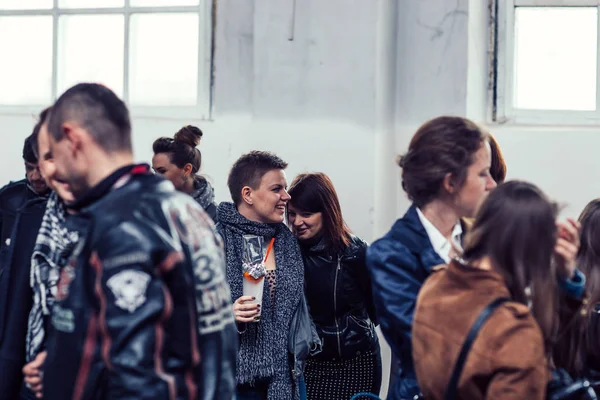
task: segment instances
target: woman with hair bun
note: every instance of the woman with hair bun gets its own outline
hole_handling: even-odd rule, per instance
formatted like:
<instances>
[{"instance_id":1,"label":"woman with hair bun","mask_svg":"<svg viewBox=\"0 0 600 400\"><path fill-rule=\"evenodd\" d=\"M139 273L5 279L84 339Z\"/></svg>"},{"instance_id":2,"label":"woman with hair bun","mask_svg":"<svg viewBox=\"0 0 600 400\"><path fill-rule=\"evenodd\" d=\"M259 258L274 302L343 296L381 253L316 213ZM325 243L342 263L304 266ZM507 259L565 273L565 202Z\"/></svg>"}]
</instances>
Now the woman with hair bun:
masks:
<instances>
[{"instance_id":1,"label":"woman with hair bun","mask_svg":"<svg viewBox=\"0 0 600 400\"><path fill-rule=\"evenodd\" d=\"M421 287L437 265L447 264L462 251L463 232L467 229L463 224L464 218L473 218L479 206L496 184L491 174L493 155L488 134L479 126L468 119L452 116L442 116L429 121L422 125L413 136L407 152L399 158L398 164L402 170L402 187L413 203L404 216L396 222L388 233L369 247L366 258L373 284L373 297L382 332L387 340L397 361L392 362L393 384L389 389L388 399L409 400L420 394L412 356L411 329L417 296Z\"/></svg>"},{"instance_id":2,"label":"woman with hair bun","mask_svg":"<svg viewBox=\"0 0 600 400\"><path fill-rule=\"evenodd\" d=\"M198 174L201 167L201 153L197 148L203 135L202 131L197 127L189 125L180 129L173 138L163 137L157 139L153 144L152 168L157 173L163 175L172 182L176 189L192 196L204 209L212 219L216 220L216 207L214 190L211 184L202 176Z\"/></svg>"}]
</instances>

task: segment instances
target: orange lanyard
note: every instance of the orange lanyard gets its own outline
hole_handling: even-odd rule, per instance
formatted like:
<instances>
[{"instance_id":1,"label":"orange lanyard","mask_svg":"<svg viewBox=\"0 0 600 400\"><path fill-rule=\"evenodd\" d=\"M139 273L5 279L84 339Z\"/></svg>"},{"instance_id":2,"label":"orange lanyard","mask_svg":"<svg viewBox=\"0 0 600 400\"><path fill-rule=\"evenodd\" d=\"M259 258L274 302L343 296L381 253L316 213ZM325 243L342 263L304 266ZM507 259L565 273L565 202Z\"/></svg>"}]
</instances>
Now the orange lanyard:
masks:
<instances>
[{"instance_id":1,"label":"orange lanyard","mask_svg":"<svg viewBox=\"0 0 600 400\"><path fill-rule=\"evenodd\" d=\"M275 238L272 238L268 247L266 253L263 263L267 263L266 262L272 249L274 244Z\"/></svg>"}]
</instances>

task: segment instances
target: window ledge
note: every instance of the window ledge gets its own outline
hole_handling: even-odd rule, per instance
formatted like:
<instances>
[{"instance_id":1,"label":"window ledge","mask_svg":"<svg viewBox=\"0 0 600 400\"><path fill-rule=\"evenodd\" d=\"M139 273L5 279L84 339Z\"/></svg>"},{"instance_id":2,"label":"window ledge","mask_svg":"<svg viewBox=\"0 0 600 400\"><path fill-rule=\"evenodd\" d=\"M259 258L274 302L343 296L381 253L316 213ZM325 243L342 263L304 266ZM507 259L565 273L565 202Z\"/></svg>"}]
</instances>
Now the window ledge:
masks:
<instances>
[{"instance_id":1,"label":"window ledge","mask_svg":"<svg viewBox=\"0 0 600 400\"><path fill-rule=\"evenodd\" d=\"M495 120L489 120L488 124L497 126L505 125L514 126L512 125L531 126L569 126L573 127L586 126L592 126L596 127L600 126L600 113L593 111L563 111L559 110L555 111L551 110L514 110L506 116L497 116Z\"/></svg>"},{"instance_id":2,"label":"window ledge","mask_svg":"<svg viewBox=\"0 0 600 400\"><path fill-rule=\"evenodd\" d=\"M192 106L129 106L130 115L132 119L178 120L212 121L208 107ZM23 116L36 118L42 110L49 105L40 105L36 106L30 105L24 105L22 106L0 106L0 116L15 117Z\"/></svg>"}]
</instances>

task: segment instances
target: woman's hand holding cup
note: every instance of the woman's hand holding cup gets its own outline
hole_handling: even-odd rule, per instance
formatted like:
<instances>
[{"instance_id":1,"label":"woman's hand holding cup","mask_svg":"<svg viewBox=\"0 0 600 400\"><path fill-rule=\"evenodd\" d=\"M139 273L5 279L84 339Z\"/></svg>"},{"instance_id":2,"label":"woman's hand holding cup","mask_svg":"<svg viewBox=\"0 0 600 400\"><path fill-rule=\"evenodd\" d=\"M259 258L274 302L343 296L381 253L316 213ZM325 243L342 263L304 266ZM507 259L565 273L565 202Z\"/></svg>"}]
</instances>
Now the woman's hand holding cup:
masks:
<instances>
[{"instance_id":1,"label":"woman's hand holding cup","mask_svg":"<svg viewBox=\"0 0 600 400\"><path fill-rule=\"evenodd\" d=\"M250 303L255 300L255 297L249 296L241 296L234 302L233 307L235 319L239 323L247 323L254 322L260 314L260 305L255 303Z\"/></svg>"}]
</instances>

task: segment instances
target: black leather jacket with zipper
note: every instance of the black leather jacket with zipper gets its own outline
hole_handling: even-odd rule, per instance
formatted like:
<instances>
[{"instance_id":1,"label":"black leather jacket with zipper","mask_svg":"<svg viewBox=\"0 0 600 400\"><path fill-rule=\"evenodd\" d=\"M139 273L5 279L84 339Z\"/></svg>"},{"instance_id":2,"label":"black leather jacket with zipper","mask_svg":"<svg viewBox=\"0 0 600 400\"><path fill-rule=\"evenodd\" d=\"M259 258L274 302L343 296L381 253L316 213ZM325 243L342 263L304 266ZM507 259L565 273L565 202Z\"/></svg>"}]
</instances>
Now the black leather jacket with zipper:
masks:
<instances>
[{"instance_id":1,"label":"black leather jacket with zipper","mask_svg":"<svg viewBox=\"0 0 600 400\"><path fill-rule=\"evenodd\" d=\"M123 167L97 185L75 208L81 212L69 219L70 223L77 221L83 233L68 264L62 268L47 338L48 354L44 364L43 388L45 400L79 399L84 400L184 399L229 400L234 397L237 336L231 306L231 298L224 272L225 268L222 244L208 216L191 197L178 192L163 178L150 174L147 165Z\"/></svg>"},{"instance_id":2,"label":"black leather jacket with zipper","mask_svg":"<svg viewBox=\"0 0 600 400\"><path fill-rule=\"evenodd\" d=\"M322 240L315 244L301 243L305 266L305 288L307 301L310 313L323 344L323 351L313 357L322 360L336 360L353 358L364 352L378 350L378 340L375 331L375 313L372 297L370 276L365 262L367 243L353 235L350 244L341 254L332 254Z\"/></svg>"}]
</instances>

